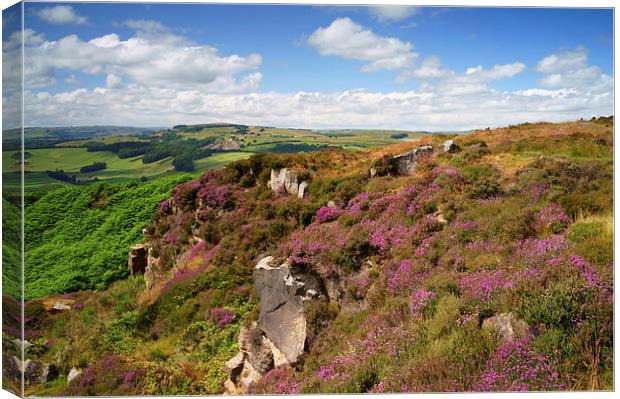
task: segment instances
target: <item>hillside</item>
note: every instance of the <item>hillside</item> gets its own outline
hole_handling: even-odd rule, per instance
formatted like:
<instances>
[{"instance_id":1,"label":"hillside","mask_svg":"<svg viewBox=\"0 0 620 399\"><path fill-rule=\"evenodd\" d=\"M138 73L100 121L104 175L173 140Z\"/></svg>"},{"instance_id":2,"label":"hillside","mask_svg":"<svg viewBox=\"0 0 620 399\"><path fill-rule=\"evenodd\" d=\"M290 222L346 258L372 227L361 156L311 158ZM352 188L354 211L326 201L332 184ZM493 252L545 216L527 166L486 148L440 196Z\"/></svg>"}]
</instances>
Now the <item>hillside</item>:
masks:
<instances>
[{"instance_id":1,"label":"hillside","mask_svg":"<svg viewBox=\"0 0 620 399\"><path fill-rule=\"evenodd\" d=\"M34 372L27 384L28 395L150 395L244 393L286 393L613 390L613 118L558 124L526 124L453 136L427 135L395 144L353 151L331 148L301 153L259 153L188 181L158 180L134 185L93 185L51 191L26 209L27 273L26 337L31 343L26 356L59 376L44 381ZM138 241L144 241L129 252L133 276L124 268L129 248Z\"/></svg>"},{"instance_id":2,"label":"hillside","mask_svg":"<svg viewBox=\"0 0 620 399\"><path fill-rule=\"evenodd\" d=\"M86 184L99 181L113 182L128 182L190 172L200 172L224 166L230 162L247 158L256 153L272 152L281 153L311 152L327 148L341 148L351 150L361 150L393 143L414 140L426 134L421 132L364 130L335 130L321 131L227 124L180 125L162 130L120 127L27 128L25 134L25 189L27 193L40 193L67 185ZM13 196L21 190L21 141L14 130L5 132L3 157L4 191ZM83 168L96 162L106 163L104 167L97 170L84 172Z\"/></svg>"}]
</instances>

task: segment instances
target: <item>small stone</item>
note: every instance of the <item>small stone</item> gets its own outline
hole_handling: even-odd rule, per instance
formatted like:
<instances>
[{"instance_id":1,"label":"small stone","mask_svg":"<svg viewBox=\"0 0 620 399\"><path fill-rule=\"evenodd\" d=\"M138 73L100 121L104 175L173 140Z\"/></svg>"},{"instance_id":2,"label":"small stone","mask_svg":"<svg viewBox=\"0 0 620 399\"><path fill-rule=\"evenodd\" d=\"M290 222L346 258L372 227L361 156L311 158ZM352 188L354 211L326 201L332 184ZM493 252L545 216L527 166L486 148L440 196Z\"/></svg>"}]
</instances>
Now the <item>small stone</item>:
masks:
<instances>
[{"instance_id":1,"label":"small stone","mask_svg":"<svg viewBox=\"0 0 620 399\"><path fill-rule=\"evenodd\" d=\"M57 302L51 307L52 311L60 312L61 311L67 310L71 310L71 306L65 302Z\"/></svg>"},{"instance_id":2,"label":"small stone","mask_svg":"<svg viewBox=\"0 0 620 399\"><path fill-rule=\"evenodd\" d=\"M527 331L528 327L524 321L517 319L515 315L511 312L504 313L488 318L483 321L482 327L494 330L507 341L511 341L516 337L524 335Z\"/></svg>"},{"instance_id":3,"label":"small stone","mask_svg":"<svg viewBox=\"0 0 620 399\"><path fill-rule=\"evenodd\" d=\"M82 373L82 371L77 369L74 366L70 371L67 377L67 384L68 384Z\"/></svg>"}]
</instances>

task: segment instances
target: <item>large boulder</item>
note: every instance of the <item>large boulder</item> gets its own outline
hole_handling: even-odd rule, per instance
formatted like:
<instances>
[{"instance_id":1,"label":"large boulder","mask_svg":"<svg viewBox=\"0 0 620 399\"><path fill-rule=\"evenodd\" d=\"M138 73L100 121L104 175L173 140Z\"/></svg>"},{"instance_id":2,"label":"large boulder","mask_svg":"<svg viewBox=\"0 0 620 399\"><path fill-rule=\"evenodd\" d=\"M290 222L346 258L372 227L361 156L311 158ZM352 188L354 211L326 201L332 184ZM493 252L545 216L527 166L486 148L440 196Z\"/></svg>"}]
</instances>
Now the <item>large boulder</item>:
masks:
<instances>
[{"instance_id":1,"label":"large boulder","mask_svg":"<svg viewBox=\"0 0 620 399\"><path fill-rule=\"evenodd\" d=\"M297 175L292 171L286 168L281 168L279 171L271 170L270 180L267 182L267 186L274 191L283 191L289 194L298 196L299 198L303 198L306 189L308 185L308 183L304 181L298 183Z\"/></svg>"},{"instance_id":2,"label":"large boulder","mask_svg":"<svg viewBox=\"0 0 620 399\"><path fill-rule=\"evenodd\" d=\"M511 341L516 337L519 337L525 335L528 329L528 325L523 321L517 318L511 311L507 313L503 313L486 319L482 322L482 327L488 329L492 330L499 334L504 340Z\"/></svg>"},{"instance_id":3,"label":"large boulder","mask_svg":"<svg viewBox=\"0 0 620 399\"><path fill-rule=\"evenodd\" d=\"M257 264L254 271L254 279L256 288L260 298L260 312L258 322L258 326L265 334L284 355L289 363L295 363L304 350L306 338L306 319L304 313L304 305L306 301L318 299L325 296L325 288L321 279L315 274L303 272L297 268L292 267L289 260L277 267L272 266L273 257L265 257Z\"/></svg>"},{"instance_id":4,"label":"large boulder","mask_svg":"<svg viewBox=\"0 0 620 399\"><path fill-rule=\"evenodd\" d=\"M143 243L145 244L138 244L133 247L129 250L128 257L128 268L131 275L134 276L144 273L148 263L148 253L150 248L149 244Z\"/></svg>"},{"instance_id":5,"label":"large boulder","mask_svg":"<svg viewBox=\"0 0 620 399\"><path fill-rule=\"evenodd\" d=\"M319 276L301 270L292 266L289 259L279 266L274 266L275 259L271 255L261 259L255 267L254 274L255 285L260 298L260 311L258 321L241 328L238 339L240 351L224 365L229 377L224 384L225 394L243 394L248 392L249 387L274 367L297 362L306 345L306 321L304 310L307 302L328 297L325 285ZM338 296L337 287L333 286L333 296Z\"/></svg>"},{"instance_id":6,"label":"large boulder","mask_svg":"<svg viewBox=\"0 0 620 399\"><path fill-rule=\"evenodd\" d=\"M410 175L414 173L416 168L417 162L420 157L432 154L433 150L433 147L428 145L423 145L408 152L397 155L392 158L393 163L394 161L396 172L400 175Z\"/></svg>"}]
</instances>

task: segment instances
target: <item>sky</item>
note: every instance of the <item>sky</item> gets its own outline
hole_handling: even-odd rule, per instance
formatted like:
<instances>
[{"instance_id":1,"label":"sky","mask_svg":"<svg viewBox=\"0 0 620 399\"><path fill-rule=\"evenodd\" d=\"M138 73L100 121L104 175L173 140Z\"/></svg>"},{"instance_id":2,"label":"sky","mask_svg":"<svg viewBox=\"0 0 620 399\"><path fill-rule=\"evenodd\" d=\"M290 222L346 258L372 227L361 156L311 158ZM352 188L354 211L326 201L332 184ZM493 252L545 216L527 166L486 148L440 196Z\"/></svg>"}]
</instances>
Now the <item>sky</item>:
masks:
<instances>
[{"instance_id":1,"label":"sky","mask_svg":"<svg viewBox=\"0 0 620 399\"><path fill-rule=\"evenodd\" d=\"M428 7L383 6L222 5L198 4L25 3L24 14L24 105L26 126L110 125L153 126L216 122L303 128L372 128L441 131L501 126L523 122L573 120L613 114L613 13L612 9ZM4 128L19 126L16 108L20 92L9 83L20 81L15 62L19 58L22 35L9 10L3 13L3 80Z\"/></svg>"}]
</instances>

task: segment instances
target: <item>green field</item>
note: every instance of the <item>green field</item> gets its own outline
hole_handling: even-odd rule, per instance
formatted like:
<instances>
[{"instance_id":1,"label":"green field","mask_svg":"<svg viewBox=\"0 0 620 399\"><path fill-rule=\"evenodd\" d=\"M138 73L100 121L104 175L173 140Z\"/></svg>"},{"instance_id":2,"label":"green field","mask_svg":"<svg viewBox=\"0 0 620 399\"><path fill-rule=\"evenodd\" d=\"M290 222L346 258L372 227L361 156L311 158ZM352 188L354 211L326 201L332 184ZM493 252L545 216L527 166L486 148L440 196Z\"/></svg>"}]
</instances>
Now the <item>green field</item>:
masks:
<instances>
[{"instance_id":1,"label":"green field","mask_svg":"<svg viewBox=\"0 0 620 399\"><path fill-rule=\"evenodd\" d=\"M25 177L25 191L42 191L65 186L68 184L51 178L44 173L47 170L63 170L67 172L78 172L81 167L97 162L105 162L108 167L104 170L79 174L80 178L96 177L102 180L113 182L120 182L138 179L144 176L152 178L175 173L171 158L166 158L160 161L148 164L143 164L140 156L131 158L121 159L116 154L109 152L87 152L85 148L49 148L28 150L32 155L28 160ZM12 157L15 151L3 151L3 186L5 191L14 192L19 190L20 182L19 164ZM242 152L231 152L227 153L216 153L209 157L196 160L195 165L198 172L208 169L221 167L230 162L249 157L252 153Z\"/></svg>"}]
</instances>

